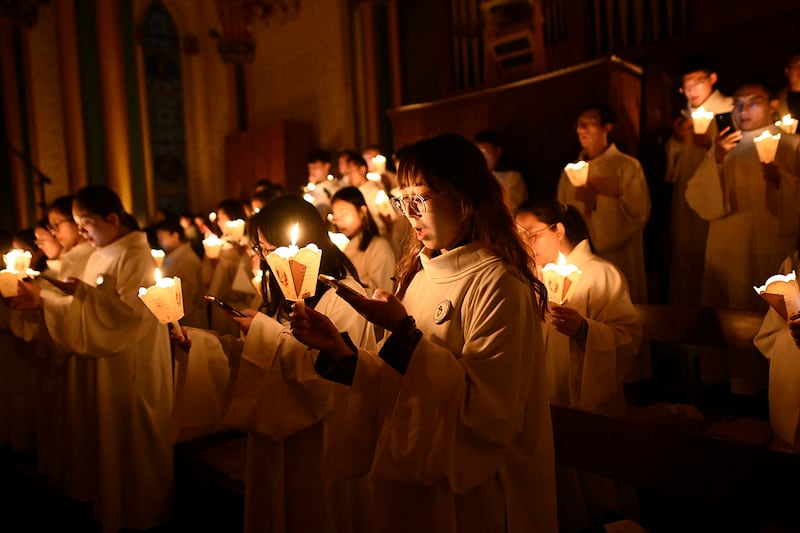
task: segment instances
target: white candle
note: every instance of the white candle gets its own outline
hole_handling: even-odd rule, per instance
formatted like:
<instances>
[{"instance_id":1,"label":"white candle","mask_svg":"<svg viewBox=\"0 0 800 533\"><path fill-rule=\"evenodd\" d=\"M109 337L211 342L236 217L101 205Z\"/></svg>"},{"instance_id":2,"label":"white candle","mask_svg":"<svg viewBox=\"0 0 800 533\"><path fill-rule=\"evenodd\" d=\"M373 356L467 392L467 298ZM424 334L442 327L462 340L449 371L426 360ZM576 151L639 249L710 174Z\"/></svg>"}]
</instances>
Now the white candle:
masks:
<instances>
[{"instance_id":1,"label":"white candle","mask_svg":"<svg viewBox=\"0 0 800 533\"><path fill-rule=\"evenodd\" d=\"M371 162L373 166L373 170L375 173L382 174L386 171L386 157L380 154L379 154L371 158Z\"/></svg>"},{"instance_id":2,"label":"white candle","mask_svg":"<svg viewBox=\"0 0 800 533\"><path fill-rule=\"evenodd\" d=\"M582 160L575 163L570 163L565 166L565 172L573 186L578 187L584 186L587 182L588 176L589 163Z\"/></svg>"},{"instance_id":3,"label":"white candle","mask_svg":"<svg viewBox=\"0 0 800 533\"><path fill-rule=\"evenodd\" d=\"M693 126L695 134L705 134L710 124L714 117L714 112L706 111L702 105L699 108L691 113L693 121Z\"/></svg>"},{"instance_id":4,"label":"white candle","mask_svg":"<svg viewBox=\"0 0 800 533\"><path fill-rule=\"evenodd\" d=\"M238 219L229 221L224 224L223 233L223 237L230 242L236 243L236 244L240 243L244 236L245 222L243 219Z\"/></svg>"},{"instance_id":5,"label":"white candle","mask_svg":"<svg viewBox=\"0 0 800 533\"><path fill-rule=\"evenodd\" d=\"M209 221L213 223L214 222L216 221L217 217L217 215L215 211L211 211L208 216Z\"/></svg>"},{"instance_id":6,"label":"white candle","mask_svg":"<svg viewBox=\"0 0 800 533\"><path fill-rule=\"evenodd\" d=\"M32 256L30 252L20 249L14 249L3 255L3 259L8 270L17 273L24 273L29 268Z\"/></svg>"},{"instance_id":7,"label":"white candle","mask_svg":"<svg viewBox=\"0 0 800 533\"><path fill-rule=\"evenodd\" d=\"M367 179L373 181L377 182L381 182L382 178L381 179L381 174L374 172L368 172L367 175Z\"/></svg>"},{"instance_id":8,"label":"white candle","mask_svg":"<svg viewBox=\"0 0 800 533\"><path fill-rule=\"evenodd\" d=\"M781 120L776 122L775 125L779 127L784 132L788 134L795 134L797 130L798 124L798 120L793 118L790 114L785 114Z\"/></svg>"},{"instance_id":9,"label":"white candle","mask_svg":"<svg viewBox=\"0 0 800 533\"><path fill-rule=\"evenodd\" d=\"M765 130L761 135L753 139L760 161L766 164L771 163L774 161L781 135L780 133L773 135L768 131Z\"/></svg>"},{"instance_id":10,"label":"white candle","mask_svg":"<svg viewBox=\"0 0 800 533\"><path fill-rule=\"evenodd\" d=\"M330 239L340 250L344 251L350 240L342 233L338 233L328 232L328 235Z\"/></svg>"}]
</instances>

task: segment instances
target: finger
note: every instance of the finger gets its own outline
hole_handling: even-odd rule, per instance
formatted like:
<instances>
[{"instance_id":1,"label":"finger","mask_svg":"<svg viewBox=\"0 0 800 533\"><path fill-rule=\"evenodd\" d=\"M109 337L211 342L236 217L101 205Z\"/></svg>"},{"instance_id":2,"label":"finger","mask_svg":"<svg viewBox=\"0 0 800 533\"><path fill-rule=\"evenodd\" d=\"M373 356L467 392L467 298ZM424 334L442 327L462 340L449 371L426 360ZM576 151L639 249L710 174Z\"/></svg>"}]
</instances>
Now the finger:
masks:
<instances>
[{"instance_id":1,"label":"finger","mask_svg":"<svg viewBox=\"0 0 800 533\"><path fill-rule=\"evenodd\" d=\"M377 300L387 302L392 295L392 294L378 287L374 292L372 296L372 300Z\"/></svg>"}]
</instances>

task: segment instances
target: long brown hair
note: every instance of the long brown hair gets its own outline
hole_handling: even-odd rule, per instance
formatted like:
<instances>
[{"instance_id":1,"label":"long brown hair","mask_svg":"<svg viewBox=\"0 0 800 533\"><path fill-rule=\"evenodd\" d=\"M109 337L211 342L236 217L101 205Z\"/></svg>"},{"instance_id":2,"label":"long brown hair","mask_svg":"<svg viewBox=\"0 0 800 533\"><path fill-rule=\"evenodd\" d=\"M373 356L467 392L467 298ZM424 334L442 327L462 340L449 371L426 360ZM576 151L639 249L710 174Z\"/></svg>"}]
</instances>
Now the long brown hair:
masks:
<instances>
[{"instance_id":1,"label":"long brown hair","mask_svg":"<svg viewBox=\"0 0 800 533\"><path fill-rule=\"evenodd\" d=\"M531 285L540 312L543 317L547 299L546 287L533 273L531 261L516 229L516 224L506 205L504 190L489 170L482 154L472 142L458 135L445 134L418 142L402 150L398 170L398 181L401 187L412 187L422 181L435 193L449 192L457 199L461 212L465 214L464 227L467 240L478 243L502 260L515 276ZM423 246L417 239L407 239L406 247L398 265L398 297L402 297L421 266L418 255Z\"/></svg>"}]
</instances>

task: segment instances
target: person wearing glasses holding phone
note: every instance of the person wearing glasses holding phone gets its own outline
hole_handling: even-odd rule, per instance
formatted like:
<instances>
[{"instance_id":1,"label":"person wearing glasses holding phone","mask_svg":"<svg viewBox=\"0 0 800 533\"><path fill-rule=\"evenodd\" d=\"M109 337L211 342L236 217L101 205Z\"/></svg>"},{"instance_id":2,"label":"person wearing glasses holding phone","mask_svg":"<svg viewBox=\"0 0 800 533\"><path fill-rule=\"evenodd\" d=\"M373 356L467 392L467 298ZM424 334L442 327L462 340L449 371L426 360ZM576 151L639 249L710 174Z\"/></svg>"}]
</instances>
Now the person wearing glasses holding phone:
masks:
<instances>
[{"instance_id":1,"label":"person wearing glasses holding phone","mask_svg":"<svg viewBox=\"0 0 800 533\"><path fill-rule=\"evenodd\" d=\"M626 407L623 385L626 371L637 354L641 338L641 326L629 294L626 280L617 268L592 252L588 229L577 208L554 201L523 203L517 212L516 219L521 236L528 246L528 251L540 271L547 263L557 263L561 253L567 264L576 265L581 271L580 278L570 290L571 294L566 302L550 302L550 313L544 332L549 396L551 403L592 411L620 415L625 413ZM627 517L635 514L635 493L633 489L599 476L564 467L557 466L559 522L563 530L575 531L587 528L611 511Z\"/></svg>"},{"instance_id":2,"label":"person wearing glasses holding phone","mask_svg":"<svg viewBox=\"0 0 800 533\"><path fill-rule=\"evenodd\" d=\"M708 224L689 207L685 196L688 181L708 154L713 152L718 133L717 120L711 121L706 132L695 133L693 128L692 113L702 106L705 111L720 114L730 113L733 109L733 99L722 94L716 87L718 76L710 60L704 56L695 55L686 58L680 66L681 86L680 92L686 99L686 104L673 124L673 133L666 143L667 165L664 180L672 185L672 196L670 214L670 233L669 302L674 305L700 306L700 299Z\"/></svg>"},{"instance_id":3,"label":"person wearing glasses holding phone","mask_svg":"<svg viewBox=\"0 0 800 533\"><path fill-rule=\"evenodd\" d=\"M249 219L249 233L253 249L264 261L268 288L260 310L244 309L244 317L225 312L245 336L219 335L191 328L185 329L190 343L181 345L191 350L184 364L204 364L209 355L222 351L229 361L230 371L227 397L221 424L248 432L245 478L244 532L249 533L268 531L326 532L355 531L377 531L369 526L371 502L365 481L338 468L350 460L351 451L335 446L331 436L330 423L336 385L319 377L312 368L318 352L295 340L288 329L290 305L265 259L277 248L290 245L290 229L297 223L299 230L298 247L313 243L322 251L319 272L340 281L362 296L366 294L353 264L329 239L325 223L314 206L298 195L285 195L273 199ZM375 347L373 327L324 283L318 281L315 296L305 299L305 305L331 317L342 331L346 331L354 343Z\"/></svg>"},{"instance_id":4,"label":"person wearing glasses holding phone","mask_svg":"<svg viewBox=\"0 0 800 533\"><path fill-rule=\"evenodd\" d=\"M772 122L772 114L778 104L771 87L758 77L745 78L734 93L734 118L741 130L728 135L721 131L714 152L705 159L688 183L686 197L690 205L700 217L710 222L705 257L702 298L702 305L725 308L763 310L765 305L752 289L753 284L762 282L773 274L773 270L793 248L797 237L800 212L800 137L782 132ZM766 132L772 135L781 133L774 159L771 163L761 163L754 139Z\"/></svg>"},{"instance_id":5,"label":"person wearing glasses holding phone","mask_svg":"<svg viewBox=\"0 0 800 533\"><path fill-rule=\"evenodd\" d=\"M479 149L468 139L455 135L440 135L403 149L397 176L403 194L392 203L410 222L415 239L410 241L400 264L397 295L378 290L372 299L337 292L362 314L389 333L378 353L346 341L327 317L315 310L294 308L292 334L306 344L321 350L315 368L322 377L341 384L333 414L331 444L351 451L351 470L371 477L375 501L375 531L506 531L510 533L557 530L553 446L541 329L546 290L530 269L530 261L506 205L503 190L489 170Z\"/></svg>"}]
</instances>

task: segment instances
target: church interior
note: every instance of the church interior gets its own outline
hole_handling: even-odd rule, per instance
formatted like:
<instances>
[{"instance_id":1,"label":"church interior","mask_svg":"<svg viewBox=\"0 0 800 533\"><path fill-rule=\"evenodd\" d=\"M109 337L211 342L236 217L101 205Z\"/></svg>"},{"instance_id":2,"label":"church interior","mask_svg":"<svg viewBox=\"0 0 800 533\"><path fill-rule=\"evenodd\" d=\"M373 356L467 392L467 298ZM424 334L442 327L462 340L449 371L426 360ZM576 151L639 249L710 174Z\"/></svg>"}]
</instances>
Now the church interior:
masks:
<instances>
[{"instance_id":1,"label":"church interior","mask_svg":"<svg viewBox=\"0 0 800 533\"><path fill-rule=\"evenodd\" d=\"M664 148L685 105L680 67L685 57L700 54L713 58L718 91L731 96L743 78L757 74L779 89L786 85L786 63L800 52L800 4L793 0L293 0L0 0L0 189L0 227L9 233L35 226L55 199L91 185L109 186L142 228L155 225L159 213L208 214L224 199L248 199L262 179L288 192L300 192L308 182L307 155L316 149L333 153L373 146L388 158L404 147L437 134L454 133L472 140L479 131L495 131L503 145L502 162L519 170L532 199L555 197L563 167L581 152L574 121L586 104L606 103L617 111L613 140L619 150L640 160L653 206L643 232L647 299L634 302L652 371L649 379L625 386L629 408L623 416L553 404L551 410L556 465L588 472L632 487L639 504L631 519L647 531L800 531L797 444L778 440L771 430L768 400L769 363L752 344L767 310L671 305L669 294L672 183L665 181L668 163ZM225 428L175 443L175 495L172 521L151 531L243 531L245 436ZM0 428L0 529L8 531L101 531L88 509L59 494L37 470L35 453L16 447L8 429ZM0 359L24 349L3 329ZM13 427L11 401L4 391L0 424ZM750 380L747 386L736 388L740 371ZM575 531L603 531L601 522Z\"/></svg>"}]
</instances>

